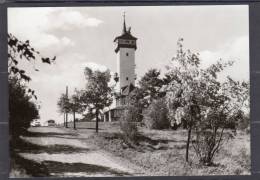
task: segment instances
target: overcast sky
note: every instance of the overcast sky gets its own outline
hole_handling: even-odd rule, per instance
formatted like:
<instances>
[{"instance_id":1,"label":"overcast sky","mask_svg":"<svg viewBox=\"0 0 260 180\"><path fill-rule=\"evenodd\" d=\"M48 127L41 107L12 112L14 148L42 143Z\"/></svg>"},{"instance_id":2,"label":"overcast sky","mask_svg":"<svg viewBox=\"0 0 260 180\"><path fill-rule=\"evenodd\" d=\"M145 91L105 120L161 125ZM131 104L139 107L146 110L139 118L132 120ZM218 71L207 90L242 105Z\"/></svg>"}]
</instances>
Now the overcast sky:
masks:
<instances>
[{"instance_id":1,"label":"overcast sky","mask_svg":"<svg viewBox=\"0 0 260 180\"><path fill-rule=\"evenodd\" d=\"M184 38L184 47L200 54L202 61L204 67L221 58L224 60L235 60L234 66L224 73L233 77L238 80L249 80L249 28L248 5L238 5L234 6L168 6L160 7L156 6L144 7L73 7L59 8L55 7L51 8L8 8L8 31L24 41L29 39L31 46L35 47L44 56L50 57L57 56L56 64L48 65L40 63L32 64L25 67L26 71L32 75L32 80L29 85L35 90L41 103L40 115L42 123L49 119L55 119L62 123L63 117L57 112L57 101L60 94L65 92L66 85L68 84L70 95L75 88L82 88L85 84L83 73L84 67L88 66L94 68L103 70L107 68L114 72L116 71L116 55L114 51L115 45L113 41L115 37L121 34L122 30L122 15L125 10L126 14L126 25L132 27L131 33L138 38L137 42L136 61L136 72L138 77L142 76L149 68L159 68L163 71L165 66L175 54L176 50L176 43L179 38ZM36 66L40 71L34 72L32 66Z\"/></svg>"}]
</instances>

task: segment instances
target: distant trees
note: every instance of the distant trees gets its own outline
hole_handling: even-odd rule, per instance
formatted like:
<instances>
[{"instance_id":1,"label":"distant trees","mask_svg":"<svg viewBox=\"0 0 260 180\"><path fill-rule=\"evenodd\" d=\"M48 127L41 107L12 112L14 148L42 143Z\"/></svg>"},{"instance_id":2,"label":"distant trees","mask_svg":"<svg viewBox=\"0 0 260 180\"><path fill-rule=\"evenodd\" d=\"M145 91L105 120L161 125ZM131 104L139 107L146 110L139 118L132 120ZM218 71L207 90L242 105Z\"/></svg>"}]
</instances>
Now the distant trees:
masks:
<instances>
[{"instance_id":1,"label":"distant trees","mask_svg":"<svg viewBox=\"0 0 260 180\"><path fill-rule=\"evenodd\" d=\"M98 132L98 126L99 116L102 112L104 108L109 106L112 102L112 89L108 84L110 80L111 76L109 71L102 72L98 70L94 71L90 68L86 67L84 71L86 82L85 88L81 90L75 90L74 94L70 97L68 97L64 94L62 94L57 103L60 113L73 113L73 126L75 130L76 128L75 113L82 113L86 111L85 117L92 117L93 113L95 114L94 116L96 119L96 132Z\"/></svg>"},{"instance_id":2,"label":"distant trees","mask_svg":"<svg viewBox=\"0 0 260 180\"><path fill-rule=\"evenodd\" d=\"M75 88L74 95L73 93L70 97L66 94L61 94L60 98L58 100L57 104L59 111L61 114L65 114L64 123L64 125L67 129L68 127L68 118L66 117L68 113L71 113L73 116L73 128L76 129L76 113L82 113L85 111L86 107L87 106L83 105L81 100L82 96L81 92L76 89Z\"/></svg>"},{"instance_id":3,"label":"distant trees","mask_svg":"<svg viewBox=\"0 0 260 180\"><path fill-rule=\"evenodd\" d=\"M168 114L168 109L167 104L164 97L153 101L152 102L147 109L144 110L143 115L144 113L144 118L143 120L145 125L150 129L166 129L170 127L170 122Z\"/></svg>"},{"instance_id":4,"label":"distant trees","mask_svg":"<svg viewBox=\"0 0 260 180\"><path fill-rule=\"evenodd\" d=\"M24 42L19 40L12 34L8 34L8 70L9 78L8 76L9 88L9 115L10 131L11 137L17 138L21 134L25 133L30 124L34 119L39 117L38 108L35 102L37 99L37 97L34 90L28 88L26 84L32 79L25 70L20 68L21 61L26 61L31 62L40 59L44 63L51 64L57 57L51 58L53 59L42 57L40 53L30 46L29 40ZM38 71L40 70L34 67L33 71Z\"/></svg>"},{"instance_id":5,"label":"distant trees","mask_svg":"<svg viewBox=\"0 0 260 180\"><path fill-rule=\"evenodd\" d=\"M153 102L154 100L158 100L163 97L165 96L165 92L161 90L164 84L165 86L165 80L160 77L161 73L158 69L152 68L154 69L149 69L140 80L138 83L140 85L136 87L135 88L129 95L128 98L128 103L137 108L138 108L138 112L137 110L136 112L138 116L138 120L139 122L143 120L143 123L152 128L156 125L150 125L156 122L155 121L151 122L147 121L152 119L149 118L152 118L148 115L152 110L152 106L150 109L151 111L145 111ZM147 119L142 119L145 118Z\"/></svg>"},{"instance_id":6,"label":"distant trees","mask_svg":"<svg viewBox=\"0 0 260 180\"><path fill-rule=\"evenodd\" d=\"M158 99L158 98L163 96L164 94L165 93L161 92L161 89L164 83L164 82L160 77L160 71L156 69L149 69L140 80L139 82L140 90L142 93L143 97L146 97L146 105L149 105L154 99Z\"/></svg>"}]
</instances>

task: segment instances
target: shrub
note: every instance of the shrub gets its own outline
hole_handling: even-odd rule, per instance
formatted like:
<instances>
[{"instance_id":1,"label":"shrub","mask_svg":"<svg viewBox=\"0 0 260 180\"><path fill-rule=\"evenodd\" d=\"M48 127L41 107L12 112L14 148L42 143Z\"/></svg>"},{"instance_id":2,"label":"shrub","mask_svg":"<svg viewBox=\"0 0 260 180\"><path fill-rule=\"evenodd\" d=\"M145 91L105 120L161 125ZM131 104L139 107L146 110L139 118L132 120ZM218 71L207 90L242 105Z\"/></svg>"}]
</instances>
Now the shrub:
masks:
<instances>
[{"instance_id":1,"label":"shrub","mask_svg":"<svg viewBox=\"0 0 260 180\"><path fill-rule=\"evenodd\" d=\"M197 156L198 157L201 164L209 166L214 164L213 162L214 158L218 152L219 152L222 147L224 142L230 138L234 137L232 132L224 132L224 130L223 128L218 130L216 129L204 129L200 130L196 129L195 132L195 140L192 141L192 144Z\"/></svg>"},{"instance_id":2,"label":"shrub","mask_svg":"<svg viewBox=\"0 0 260 180\"><path fill-rule=\"evenodd\" d=\"M21 83L19 79L15 78L10 78L9 81L9 122L10 134L12 138L16 138L26 133L28 128L30 127L30 123L35 119L39 118L38 110L36 104L32 101L32 97L28 94L25 86Z\"/></svg>"},{"instance_id":3,"label":"shrub","mask_svg":"<svg viewBox=\"0 0 260 180\"><path fill-rule=\"evenodd\" d=\"M162 99L155 100L151 103L149 107L145 110L144 115L144 122L147 128L152 129L162 129L169 128L170 126L170 122L168 116L168 109L164 98L160 98Z\"/></svg>"},{"instance_id":4,"label":"shrub","mask_svg":"<svg viewBox=\"0 0 260 180\"><path fill-rule=\"evenodd\" d=\"M123 114L120 118L120 127L123 134L124 140L128 143L135 143L137 142L138 128L137 130L138 114L138 108L137 108L134 106L127 106L124 110Z\"/></svg>"},{"instance_id":5,"label":"shrub","mask_svg":"<svg viewBox=\"0 0 260 180\"><path fill-rule=\"evenodd\" d=\"M238 129L248 131L250 126L250 119L249 114L247 114L243 113L239 119L238 117Z\"/></svg>"}]
</instances>

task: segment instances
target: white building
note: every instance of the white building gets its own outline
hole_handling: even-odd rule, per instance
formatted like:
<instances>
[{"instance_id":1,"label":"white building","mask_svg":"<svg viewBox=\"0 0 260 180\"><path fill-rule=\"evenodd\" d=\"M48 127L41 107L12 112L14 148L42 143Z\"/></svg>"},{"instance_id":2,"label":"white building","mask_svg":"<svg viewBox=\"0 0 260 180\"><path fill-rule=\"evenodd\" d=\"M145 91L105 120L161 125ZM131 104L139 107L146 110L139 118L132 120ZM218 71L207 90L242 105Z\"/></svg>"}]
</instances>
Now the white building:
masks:
<instances>
[{"instance_id":1,"label":"white building","mask_svg":"<svg viewBox=\"0 0 260 180\"><path fill-rule=\"evenodd\" d=\"M116 47L115 51L117 58L117 72L114 78L115 81L117 82L116 87L116 93L115 93L112 105L109 108L104 114L104 121L111 121L118 120L127 102L127 97L131 91L135 90L135 82L136 78L135 69L135 52L137 48L136 42L137 38L132 35L131 32L131 27L127 28L126 26L125 19L125 15L124 18L122 34L114 39L115 44L116 42Z\"/></svg>"}]
</instances>

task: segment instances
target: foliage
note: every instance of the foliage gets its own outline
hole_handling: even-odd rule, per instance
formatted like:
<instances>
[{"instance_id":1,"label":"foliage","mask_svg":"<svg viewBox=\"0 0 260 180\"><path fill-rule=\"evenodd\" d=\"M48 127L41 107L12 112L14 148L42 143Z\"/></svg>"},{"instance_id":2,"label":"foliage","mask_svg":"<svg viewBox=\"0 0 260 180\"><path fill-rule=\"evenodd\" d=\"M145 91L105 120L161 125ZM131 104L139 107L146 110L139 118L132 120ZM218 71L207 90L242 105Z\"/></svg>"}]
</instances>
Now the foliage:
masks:
<instances>
[{"instance_id":1,"label":"foliage","mask_svg":"<svg viewBox=\"0 0 260 180\"><path fill-rule=\"evenodd\" d=\"M130 105L124 109L124 113L123 114L120 118L120 127L124 137L124 139L126 142L127 143L135 143L137 142L138 128L137 130L138 117L138 113L139 109L134 106Z\"/></svg>"},{"instance_id":2,"label":"foliage","mask_svg":"<svg viewBox=\"0 0 260 180\"><path fill-rule=\"evenodd\" d=\"M9 76L8 80L9 82L9 112L10 132L14 137L18 137L19 135L23 134L30 125L30 123L34 118L38 118L38 109L36 104L33 99L37 100L37 96L35 95L35 91L27 87L26 85L31 79L27 72L19 67L22 60L25 60L29 62L35 61L40 58L42 62L50 64L53 63L56 57L52 58L53 59L42 57L40 53L30 46L29 40L23 42L19 40L12 34L8 34L8 72ZM34 67L35 72L39 70Z\"/></svg>"},{"instance_id":3,"label":"foliage","mask_svg":"<svg viewBox=\"0 0 260 180\"><path fill-rule=\"evenodd\" d=\"M15 78L9 78L9 121L10 133L12 136L12 138L17 138L21 135L25 134L27 130L28 127L30 127L30 124L34 119L39 118L38 109L36 105L32 100L32 96L27 94L26 87L26 86L21 83L19 79Z\"/></svg>"},{"instance_id":4,"label":"foliage","mask_svg":"<svg viewBox=\"0 0 260 180\"><path fill-rule=\"evenodd\" d=\"M146 101L145 104L146 106L150 104L153 100L162 97L164 94L165 93L160 91L162 86L163 86L164 82L160 77L160 71L156 69L151 69L147 72L146 72L144 76L143 76L139 82L140 88L141 93L142 91L142 96L144 97Z\"/></svg>"},{"instance_id":5,"label":"foliage","mask_svg":"<svg viewBox=\"0 0 260 180\"><path fill-rule=\"evenodd\" d=\"M145 111L144 114L144 122L147 128L148 127L150 129L162 129L169 128L170 126L170 122L168 116L168 108L164 98L162 98L160 99L154 100Z\"/></svg>"},{"instance_id":6,"label":"foliage","mask_svg":"<svg viewBox=\"0 0 260 180\"><path fill-rule=\"evenodd\" d=\"M175 122L184 123L188 131L188 134L186 148L186 161L188 161L189 147L192 130L195 130L197 139L203 136L203 141L208 139L210 146L214 146L218 149L220 146L220 142L224 139L222 135L226 127L237 119L239 111L244 105L244 103L248 98L248 83L242 82L237 82L228 77L226 82L221 83L218 78L218 74L223 71L226 67L230 66L234 63L232 62L223 63L221 60L205 69L200 67L200 63L199 54L192 53L190 50L184 51L182 43L183 39L179 39L177 46L178 45L177 55L172 60L172 64L167 67L168 71L167 75L171 80L166 89L167 93L166 96L171 118ZM199 149L202 151L206 150L209 154L209 148L201 147L208 142L199 143L199 140L194 142L201 145ZM215 140L219 133L218 131L222 132L216 142ZM213 150L214 154L218 150ZM210 131L213 133L206 133Z\"/></svg>"},{"instance_id":7,"label":"foliage","mask_svg":"<svg viewBox=\"0 0 260 180\"><path fill-rule=\"evenodd\" d=\"M78 113L83 113L86 108L82 103L81 99L82 97L82 92L75 89L74 95L73 93L71 96L72 97L69 97L65 94L61 94L61 95L57 103L58 108L60 113L63 114L63 113L67 114L68 113L72 113L73 115L74 129L76 129L76 127L75 120L76 122L75 114ZM65 119L65 125L67 128L67 116Z\"/></svg>"},{"instance_id":8,"label":"foliage","mask_svg":"<svg viewBox=\"0 0 260 180\"><path fill-rule=\"evenodd\" d=\"M26 74L25 70L19 68L19 61L22 60L26 60L30 62L34 61L39 58L40 58L43 63L47 63L49 64L53 63L56 59L56 56L51 59L47 57L42 57L39 52L34 49L34 48L30 46L29 39L24 42L18 40L14 35L10 34L8 34L8 69L9 75L10 77L14 76L19 77L19 79L29 82L31 79L28 74ZM40 70L34 67L35 72Z\"/></svg>"},{"instance_id":9,"label":"foliage","mask_svg":"<svg viewBox=\"0 0 260 180\"><path fill-rule=\"evenodd\" d=\"M60 97L59 98L58 102L57 103L58 109L61 114L65 113L69 113L71 109L70 107L70 103L69 99L66 94L62 93Z\"/></svg>"},{"instance_id":10,"label":"foliage","mask_svg":"<svg viewBox=\"0 0 260 180\"><path fill-rule=\"evenodd\" d=\"M87 67L85 69L85 77L87 82L84 90L82 90L82 94L81 101L82 104L87 106L89 110L89 112L95 111L96 121L96 132L98 132L98 116L100 111L104 109L104 107L108 107L112 102L112 89L108 84L110 80L110 73L108 70L104 72L98 71L99 70L94 71Z\"/></svg>"},{"instance_id":11,"label":"foliage","mask_svg":"<svg viewBox=\"0 0 260 180\"><path fill-rule=\"evenodd\" d=\"M250 119L249 114L247 114L242 111L240 111L238 119L238 121L237 125L238 129L243 130L244 130L248 131L250 127Z\"/></svg>"},{"instance_id":12,"label":"foliage","mask_svg":"<svg viewBox=\"0 0 260 180\"><path fill-rule=\"evenodd\" d=\"M92 113L94 112L87 112L81 115L83 116L81 120L80 118L80 121L90 121L95 118L95 114Z\"/></svg>"},{"instance_id":13,"label":"foliage","mask_svg":"<svg viewBox=\"0 0 260 180\"><path fill-rule=\"evenodd\" d=\"M69 99L67 95L67 94L62 93L58 100L57 104L58 108L58 111L62 114L64 114L64 125L67 129L68 125L68 114L70 111L70 104Z\"/></svg>"},{"instance_id":14,"label":"foliage","mask_svg":"<svg viewBox=\"0 0 260 180\"><path fill-rule=\"evenodd\" d=\"M75 115L76 113L80 113L84 112L85 108L86 110L85 105L84 107L81 103L81 92L75 89L75 93L70 97L69 102L69 109L70 111L73 115L73 121L74 129L76 129L76 122Z\"/></svg>"},{"instance_id":15,"label":"foliage","mask_svg":"<svg viewBox=\"0 0 260 180\"><path fill-rule=\"evenodd\" d=\"M178 46L177 55L172 58L172 66L167 67L169 71L167 75L173 80L168 84L167 89L167 98L170 115L171 119L175 119L173 116L177 110L183 112L177 113L180 115L178 118L184 121L187 127L188 131L187 143L186 148L186 161L188 161L189 147L191 136L191 131L196 122L200 120L200 111L198 103L202 101L203 97L200 92L199 69L200 59L199 61L198 54L191 53L190 51L184 52L182 43L183 39L180 39L177 44Z\"/></svg>"},{"instance_id":16,"label":"foliage","mask_svg":"<svg viewBox=\"0 0 260 180\"><path fill-rule=\"evenodd\" d=\"M136 108L137 121L140 122L143 120L143 116L142 112L144 107L145 102L145 98L144 100L143 97L142 90L140 88L136 87L135 88L133 91L132 90L128 96L128 101L127 99L128 105L133 106Z\"/></svg>"},{"instance_id":17,"label":"foliage","mask_svg":"<svg viewBox=\"0 0 260 180\"><path fill-rule=\"evenodd\" d=\"M77 90L76 88L75 91L69 99L69 108L71 112L75 112L80 113L84 112L85 108L86 107L82 105L81 100L82 96L82 92Z\"/></svg>"},{"instance_id":18,"label":"foliage","mask_svg":"<svg viewBox=\"0 0 260 180\"><path fill-rule=\"evenodd\" d=\"M213 164L213 160L216 154L220 149L223 143L223 140L234 136L236 131L237 125L243 116L243 112L241 110L245 103L247 103L249 97L248 88L248 84L244 82L241 83L237 81L237 82L228 77L228 80L221 85L218 90L209 96L207 102L204 102L205 107L200 109L205 109L203 115L199 124L195 129L196 139L193 143L193 146L199 158L201 163L208 165ZM224 134L224 130L231 127L234 131L226 131ZM210 105L208 104L210 101Z\"/></svg>"}]
</instances>

